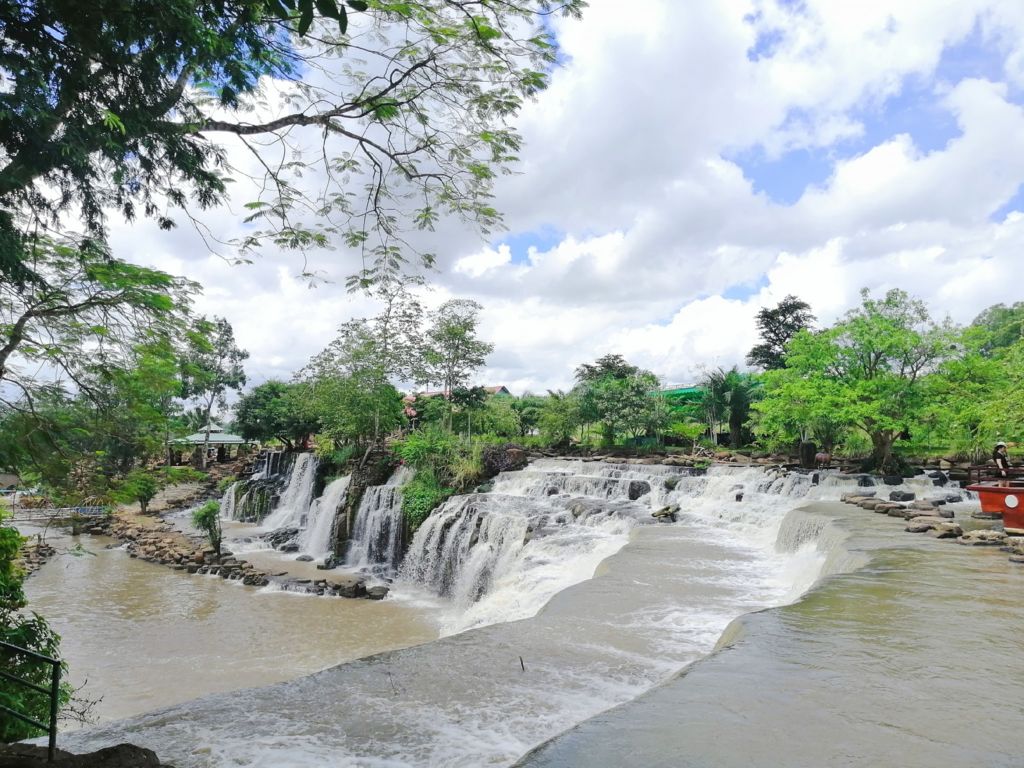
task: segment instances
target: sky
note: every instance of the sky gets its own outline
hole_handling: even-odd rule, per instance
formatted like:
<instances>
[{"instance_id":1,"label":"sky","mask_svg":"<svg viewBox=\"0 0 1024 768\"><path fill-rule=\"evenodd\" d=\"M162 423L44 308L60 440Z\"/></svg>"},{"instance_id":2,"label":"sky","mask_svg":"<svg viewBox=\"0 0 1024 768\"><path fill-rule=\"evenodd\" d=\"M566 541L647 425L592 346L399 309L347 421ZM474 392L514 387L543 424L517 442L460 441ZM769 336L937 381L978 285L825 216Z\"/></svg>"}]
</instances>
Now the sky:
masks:
<instances>
[{"instance_id":1,"label":"sky","mask_svg":"<svg viewBox=\"0 0 1024 768\"><path fill-rule=\"evenodd\" d=\"M810 304L821 326L830 324L859 302L862 287L877 293L896 287L925 300L935 317L967 324L987 306L1024 299L1024 2L913 0L843 3L827 0L591 1L582 19L552 22L562 52L548 89L524 108L516 123L526 142L517 174L499 179L495 200L508 229L484 239L456 222L444 222L428 246L440 255L428 303L470 297L482 303L480 336L496 345L476 383L507 386L515 394L570 387L575 366L612 352L656 373L666 385L693 383L707 367L740 365L757 339L755 313L792 293ZM338 324L374 312L373 303L345 292L344 279L357 265L341 248L309 257L326 279L310 287L296 255L267 252L251 265L233 265L213 254L191 227L163 233L147 222L113 223L110 242L118 256L193 278L206 286L196 310L229 318L248 358L249 383L289 377L332 339ZM228 235L244 214L241 198L205 216L213 230Z\"/></svg>"}]
</instances>

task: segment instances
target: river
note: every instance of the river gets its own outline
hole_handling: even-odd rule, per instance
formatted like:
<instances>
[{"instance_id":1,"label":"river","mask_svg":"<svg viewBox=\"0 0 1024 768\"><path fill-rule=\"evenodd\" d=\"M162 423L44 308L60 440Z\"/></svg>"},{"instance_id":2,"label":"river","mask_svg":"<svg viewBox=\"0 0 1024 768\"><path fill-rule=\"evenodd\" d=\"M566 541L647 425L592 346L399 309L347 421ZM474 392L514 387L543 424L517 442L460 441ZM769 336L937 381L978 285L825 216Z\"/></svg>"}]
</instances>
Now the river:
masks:
<instances>
[{"instance_id":1,"label":"river","mask_svg":"<svg viewBox=\"0 0 1024 768\"><path fill-rule=\"evenodd\" d=\"M399 766L562 765L1008 765L1024 746L1017 734L1024 674L1007 628L1021 628L1024 571L999 554L903 533L900 521L830 502L853 481L829 476L813 486L810 477L728 467L697 478L674 468L543 461L499 479L492 494L454 498L421 530L384 603L266 593L129 560L118 551L51 563L29 581L32 601L62 631L70 664L91 663L97 689L147 688L162 705L159 710L63 736L68 748L91 748L128 739L150 747L175 765ZM668 502L681 506L676 524L649 524L651 511ZM69 577L98 584L88 601L68 598ZM125 701L117 715L150 708L151 700ZM628 500L637 481L652 489L637 501ZM300 674L370 653L374 655L294 679ZM931 487L926 478L908 486L921 493ZM960 519L972 506L955 504Z\"/></svg>"}]
</instances>

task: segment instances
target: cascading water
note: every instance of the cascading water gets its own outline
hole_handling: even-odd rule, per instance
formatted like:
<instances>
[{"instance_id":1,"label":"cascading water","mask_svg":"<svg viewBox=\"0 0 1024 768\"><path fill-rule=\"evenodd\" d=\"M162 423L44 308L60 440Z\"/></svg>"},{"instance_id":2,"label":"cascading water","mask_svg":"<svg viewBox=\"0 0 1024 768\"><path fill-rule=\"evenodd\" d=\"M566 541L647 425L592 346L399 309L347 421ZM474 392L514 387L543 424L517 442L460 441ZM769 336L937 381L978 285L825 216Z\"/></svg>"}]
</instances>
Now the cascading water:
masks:
<instances>
[{"instance_id":1,"label":"cascading water","mask_svg":"<svg viewBox=\"0 0 1024 768\"><path fill-rule=\"evenodd\" d=\"M84 749L131 739L181 766L234 765L473 766L510 764L541 741L650 690L713 650L729 623L741 615L790 602L820 574L843 566L844 536L824 513L792 509L805 500L832 499L856 487L857 479L807 475L749 467L715 467L702 475L686 468L541 459L524 472L499 475L491 493L453 497L418 529L391 595L418 600L424 586L443 596L441 620L448 635L473 626L475 631L328 669L314 676L267 688L214 696L67 738L67 744ZM395 484L365 498L359 514L365 524L384 510L397 511ZM381 523L363 528L367 562L377 537L387 527ZM652 515L664 506L676 507L677 524L655 524ZM931 480L918 478L900 487L935 493Z\"/></svg>"},{"instance_id":2,"label":"cascading water","mask_svg":"<svg viewBox=\"0 0 1024 768\"><path fill-rule=\"evenodd\" d=\"M414 471L406 466L400 466L391 476L385 485L368 487L361 498L345 563L352 567L391 570L397 567L401 554L401 541L403 526L401 507L401 487L412 479Z\"/></svg>"},{"instance_id":3,"label":"cascading water","mask_svg":"<svg viewBox=\"0 0 1024 768\"><path fill-rule=\"evenodd\" d=\"M347 475L335 479L326 486L322 496L311 504L306 526L299 534L299 551L319 559L326 557L332 552L331 532L337 511L345 500L351 477Z\"/></svg>"},{"instance_id":4,"label":"cascading water","mask_svg":"<svg viewBox=\"0 0 1024 768\"><path fill-rule=\"evenodd\" d=\"M308 514L312 498L316 475L317 463L316 457L309 453L302 453L296 458L287 484L275 509L262 521L262 527L267 531L291 526L300 527Z\"/></svg>"},{"instance_id":5,"label":"cascading water","mask_svg":"<svg viewBox=\"0 0 1024 768\"><path fill-rule=\"evenodd\" d=\"M220 515L222 519L230 520L234 520L236 516L236 492L238 489L239 484L236 480L226 490L221 499L220 504Z\"/></svg>"}]
</instances>

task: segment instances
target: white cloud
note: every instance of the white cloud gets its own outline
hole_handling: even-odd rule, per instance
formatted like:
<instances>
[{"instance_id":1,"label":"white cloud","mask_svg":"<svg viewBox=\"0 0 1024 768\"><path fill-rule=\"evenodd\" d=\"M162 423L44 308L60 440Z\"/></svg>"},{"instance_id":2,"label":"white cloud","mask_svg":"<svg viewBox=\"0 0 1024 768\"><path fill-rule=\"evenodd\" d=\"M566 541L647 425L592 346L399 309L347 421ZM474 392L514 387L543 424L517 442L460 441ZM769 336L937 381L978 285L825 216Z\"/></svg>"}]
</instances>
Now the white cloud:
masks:
<instances>
[{"instance_id":1,"label":"white cloud","mask_svg":"<svg viewBox=\"0 0 1024 768\"><path fill-rule=\"evenodd\" d=\"M992 302L1020 300L1017 280L1024 272L1024 217L1016 213L991 221L1024 182L1024 113L1018 103L1024 76L1024 8L1006 0L871 2L732 0L717 3L643 0L629 4L593 0L582 21L555 21L568 64L554 72L551 88L525 109L519 123L527 142L518 174L501 180L496 200L514 234L540 230L565 232L559 244L522 253L488 245L454 221L417 241L441 256L431 305L458 294L484 303L483 335L497 344L484 379L520 390L568 386L575 365L615 351L675 382L689 381L702 366L739 364L755 339L754 314L792 292L810 302L822 323L831 323L859 300L859 289L900 287L927 300L935 314L966 323ZM313 255L311 266L334 281L310 290L294 276L301 267L291 255L269 255L250 267L232 267L215 258L188 229L169 234L138 224L113 228L117 252L199 279L208 289L198 309L228 316L250 352L253 378L288 375L328 341L338 323L373 310L366 300L344 292L344 278L355 266L342 250ZM755 190L736 157L750 149L778 159L794 148L821 148L832 158L831 174L788 207ZM884 124L887 100L912 83L955 120L960 134L935 151L923 151L905 127L865 147L865 112ZM960 79L937 69L951 46L969 45L996 66ZM225 239L238 234L243 191L225 209L206 217Z\"/></svg>"}]
</instances>

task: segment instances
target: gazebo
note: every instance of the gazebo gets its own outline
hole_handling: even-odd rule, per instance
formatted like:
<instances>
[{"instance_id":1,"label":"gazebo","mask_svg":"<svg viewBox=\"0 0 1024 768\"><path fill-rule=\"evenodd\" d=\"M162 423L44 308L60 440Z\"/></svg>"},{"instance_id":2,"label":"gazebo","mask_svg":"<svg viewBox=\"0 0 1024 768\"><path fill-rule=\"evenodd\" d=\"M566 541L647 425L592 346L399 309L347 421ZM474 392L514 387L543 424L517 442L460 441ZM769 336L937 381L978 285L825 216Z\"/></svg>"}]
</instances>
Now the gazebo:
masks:
<instances>
[{"instance_id":1,"label":"gazebo","mask_svg":"<svg viewBox=\"0 0 1024 768\"><path fill-rule=\"evenodd\" d=\"M210 423L207 427L185 437L170 440L169 445L173 453L172 460L173 465L181 463L181 456L186 451L196 452L201 450L203 445L209 445L209 454L206 459L220 462L231 460L237 457L242 446L246 446L250 442L240 436L226 433L222 427L215 423Z\"/></svg>"}]
</instances>

